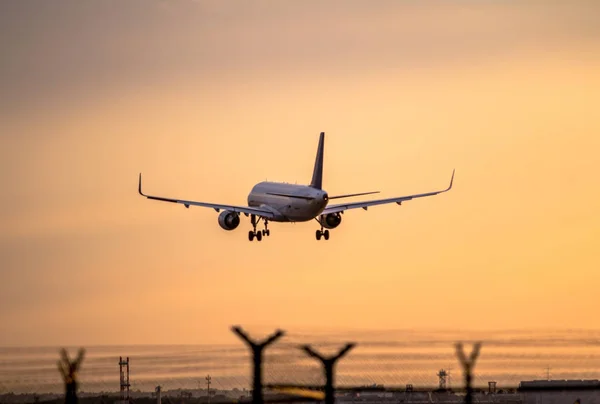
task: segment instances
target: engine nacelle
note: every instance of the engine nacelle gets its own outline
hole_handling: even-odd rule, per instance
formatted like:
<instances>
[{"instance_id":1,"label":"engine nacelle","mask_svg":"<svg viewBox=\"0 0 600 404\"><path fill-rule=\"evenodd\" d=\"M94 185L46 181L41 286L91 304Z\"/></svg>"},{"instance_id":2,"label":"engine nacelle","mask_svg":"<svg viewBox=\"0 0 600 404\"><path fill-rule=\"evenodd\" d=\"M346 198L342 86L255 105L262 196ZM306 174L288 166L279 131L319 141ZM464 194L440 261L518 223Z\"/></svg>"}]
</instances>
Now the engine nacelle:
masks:
<instances>
[{"instance_id":1,"label":"engine nacelle","mask_svg":"<svg viewBox=\"0 0 600 404\"><path fill-rule=\"evenodd\" d=\"M332 213L325 215L321 215L319 222L323 225L322 226L328 229L333 229L337 227L341 223L342 219L341 214L339 213Z\"/></svg>"},{"instance_id":2,"label":"engine nacelle","mask_svg":"<svg viewBox=\"0 0 600 404\"><path fill-rule=\"evenodd\" d=\"M223 229L228 231L236 229L240 223L240 218L238 213L229 211L224 211L219 214L218 219L218 223Z\"/></svg>"}]
</instances>

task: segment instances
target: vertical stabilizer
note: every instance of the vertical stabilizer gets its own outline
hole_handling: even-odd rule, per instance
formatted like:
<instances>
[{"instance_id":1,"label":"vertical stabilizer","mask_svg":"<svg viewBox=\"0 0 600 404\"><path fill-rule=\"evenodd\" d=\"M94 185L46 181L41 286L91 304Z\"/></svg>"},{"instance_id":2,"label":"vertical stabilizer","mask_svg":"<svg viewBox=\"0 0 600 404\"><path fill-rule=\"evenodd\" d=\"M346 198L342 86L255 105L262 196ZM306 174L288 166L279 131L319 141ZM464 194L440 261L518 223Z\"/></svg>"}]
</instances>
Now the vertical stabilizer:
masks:
<instances>
[{"instance_id":1,"label":"vertical stabilizer","mask_svg":"<svg viewBox=\"0 0 600 404\"><path fill-rule=\"evenodd\" d=\"M324 132L321 132L320 135L318 147L315 162L312 179L310 186L317 189L322 189L323 164L324 142Z\"/></svg>"}]
</instances>

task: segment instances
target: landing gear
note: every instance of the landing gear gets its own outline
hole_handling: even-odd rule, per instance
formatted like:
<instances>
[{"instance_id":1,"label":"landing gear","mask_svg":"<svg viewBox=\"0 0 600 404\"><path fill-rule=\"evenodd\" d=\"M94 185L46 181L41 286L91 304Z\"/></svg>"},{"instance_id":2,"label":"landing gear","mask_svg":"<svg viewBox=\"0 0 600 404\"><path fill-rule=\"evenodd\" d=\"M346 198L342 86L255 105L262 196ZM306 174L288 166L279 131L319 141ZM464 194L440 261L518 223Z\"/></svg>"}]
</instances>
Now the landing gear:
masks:
<instances>
[{"instance_id":1,"label":"landing gear","mask_svg":"<svg viewBox=\"0 0 600 404\"><path fill-rule=\"evenodd\" d=\"M270 236L270 230L268 228L268 220L266 219L264 219L264 224L265 228L266 229L262 230L262 235L267 237Z\"/></svg>"},{"instance_id":2,"label":"landing gear","mask_svg":"<svg viewBox=\"0 0 600 404\"><path fill-rule=\"evenodd\" d=\"M329 238L329 230L323 230L325 231L320 230L316 230L316 239L319 240L320 240L322 236L325 240L328 240Z\"/></svg>"},{"instance_id":3,"label":"landing gear","mask_svg":"<svg viewBox=\"0 0 600 404\"><path fill-rule=\"evenodd\" d=\"M257 232L250 230L248 234L248 237L249 241L253 241L255 237L257 241L261 241L262 239L263 233L260 231Z\"/></svg>"},{"instance_id":4,"label":"landing gear","mask_svg":"<svg viewBox=\"0 0 600 404\"><path fill-rule=\"evenodd\" d=\"M264 235L265 236L269 236L270 232L267 227L268 225L268 221L264 218L265 229L260 231L257 231L256 226L257 228L258 223L262 218L256 218L256 215L252 214L251 215L251 223L254 229L249 231L248 236L249 241L253 241L255 237L257 241L261 241Z\"/></svg>"},{"instance_id":5,"label":"landing gear","mask_svg":"<svg viewBox=\"0 0 600 404\"><path fill-rule=\"evenodd\" d=\"M320 230L316 230L316 240L321 240L321 236L322 237L326 240L330 239L329 238L329 230L327 229L323 231L323 227L322 226Z\"/></svg>"}]
</instances>

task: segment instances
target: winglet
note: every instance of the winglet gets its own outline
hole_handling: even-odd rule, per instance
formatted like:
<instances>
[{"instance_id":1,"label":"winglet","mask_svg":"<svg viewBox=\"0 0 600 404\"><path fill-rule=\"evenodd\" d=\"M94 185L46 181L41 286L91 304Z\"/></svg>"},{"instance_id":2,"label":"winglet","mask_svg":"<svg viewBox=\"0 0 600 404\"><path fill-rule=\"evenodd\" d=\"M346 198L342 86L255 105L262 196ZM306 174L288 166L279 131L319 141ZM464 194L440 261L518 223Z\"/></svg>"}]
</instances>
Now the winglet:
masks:
<instances>
[{"instance_id":1,"label":"winglet","mask_svg":"<svg viewBox=\"0 0 600 404\"><path fill-rule=\"evenodd\" d=\"M454 175L455 173L455 169L453 169L453 172L451 178L450 184L446 191L448 191L452 188L453 184Z\"/></svg>"},{"instance_id":2,"label":"winglet","mask_svg":"<svg viewBox=\"0 0 600 404\"><path fill-rule=\"evenodd\" d=\"M144 195L142 191L141 172L139 175L139 179L138 190L139 194L143 196L147 196L145 194Z\"/></svg>"}]
</instances>

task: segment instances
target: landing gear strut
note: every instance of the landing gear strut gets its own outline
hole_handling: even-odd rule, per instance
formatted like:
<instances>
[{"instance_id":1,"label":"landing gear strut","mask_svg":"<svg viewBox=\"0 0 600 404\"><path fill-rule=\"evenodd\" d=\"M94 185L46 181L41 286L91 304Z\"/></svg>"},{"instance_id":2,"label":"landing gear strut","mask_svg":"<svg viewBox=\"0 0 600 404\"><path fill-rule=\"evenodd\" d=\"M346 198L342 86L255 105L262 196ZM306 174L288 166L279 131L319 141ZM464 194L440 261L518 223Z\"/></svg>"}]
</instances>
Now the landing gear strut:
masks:
<instances>
[{"instance_id":1,"label":"landing gear strut","mask_svg":"<svg viewBox=\"0 0 600 404\"><path fill-rule=\"evenodd\" d=\"M258 220L255 214L251 214L251 223L253 227L253 230L250 230L248 234L249 241L253 241L255 237L257 241L261 241L263 236L270 236L270 231L268 228L268 220L264 218L265 229L260 231L256 229L258 224L263 218L259 216Z\"/></svg>"}]
</instances>

